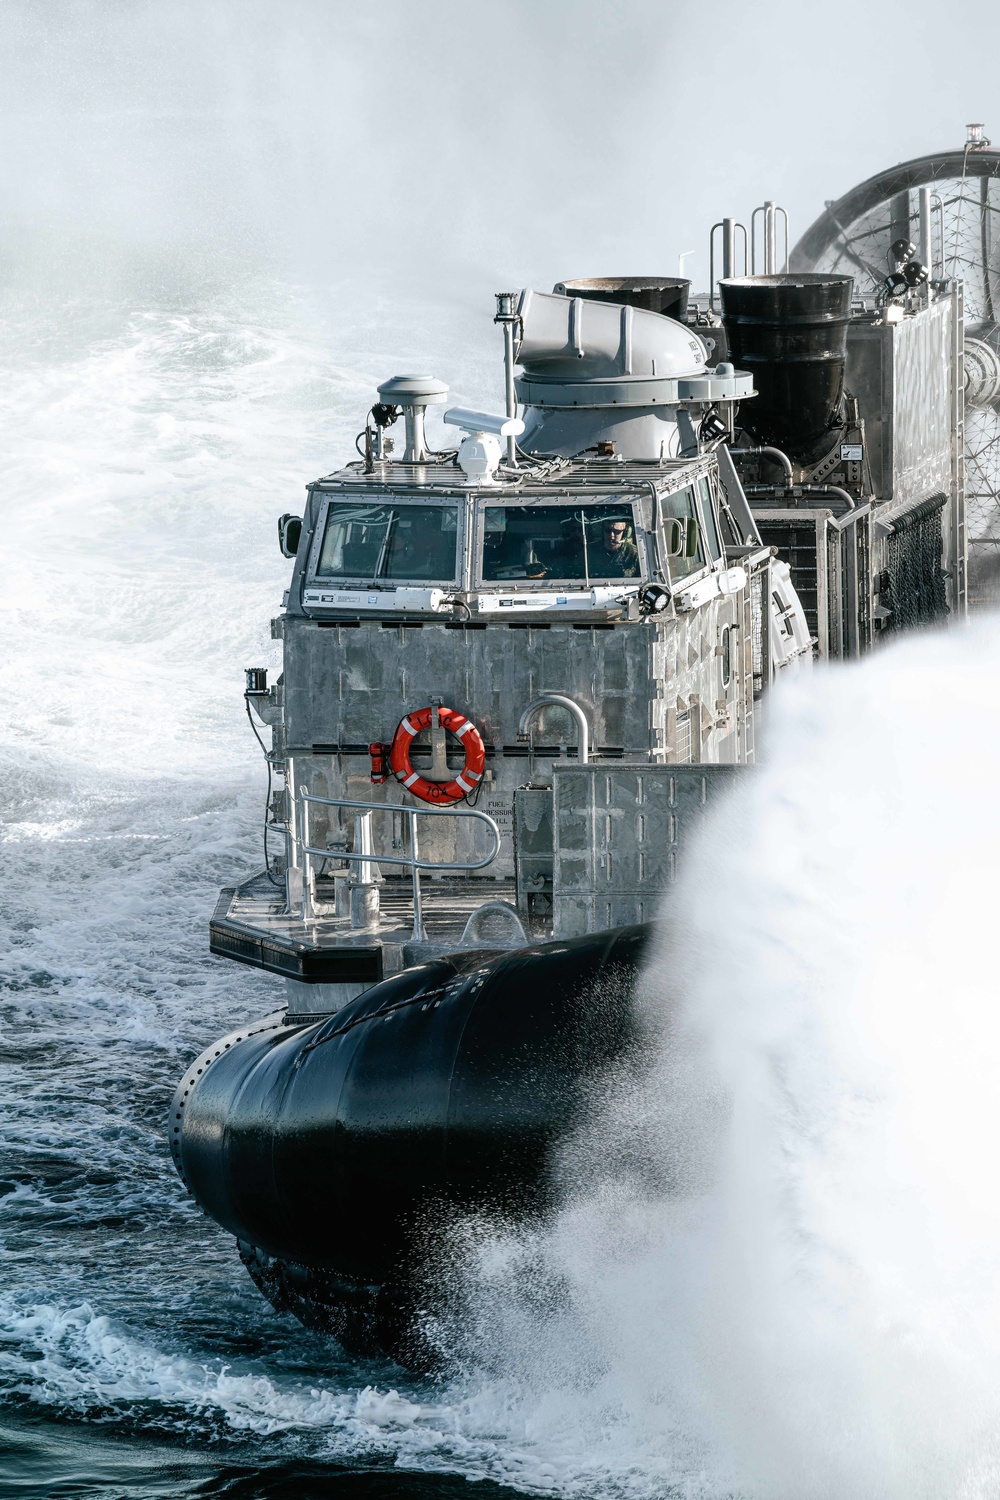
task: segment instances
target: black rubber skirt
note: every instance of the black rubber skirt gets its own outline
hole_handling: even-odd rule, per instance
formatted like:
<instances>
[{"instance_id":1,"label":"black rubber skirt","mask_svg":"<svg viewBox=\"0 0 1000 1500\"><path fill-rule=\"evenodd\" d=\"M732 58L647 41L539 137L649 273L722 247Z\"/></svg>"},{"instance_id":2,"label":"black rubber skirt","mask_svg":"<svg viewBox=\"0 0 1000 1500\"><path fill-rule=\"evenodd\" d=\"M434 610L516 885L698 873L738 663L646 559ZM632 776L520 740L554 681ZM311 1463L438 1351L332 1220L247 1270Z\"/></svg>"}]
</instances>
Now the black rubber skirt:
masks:
<instances>
[{"instance_id":1,"label":"black rubber skirt","mask_svg":"<svg viewBox=\"0 0 1000 1500\"><path fill-rule=\"evenodd\" d=\"M460 955L429 962L375 986L326 1021L289 1026L280 1013L224 1038L196 1060L178 1088L169 1123L175 1161L187 1186L205 1212L236 1237L251 1274L273 1300L310 1321L308 1304L323 1287L331 1305L374 1294L414 1264L414 1247L453 1214L485 1209L521 1216L538 1213L555 1201L551 1148L582 1118L597 1079L626 1054L636 1051L640 1036L632 994L650 929L633 927L497 955Z\"/></svg>"}]
</instances>

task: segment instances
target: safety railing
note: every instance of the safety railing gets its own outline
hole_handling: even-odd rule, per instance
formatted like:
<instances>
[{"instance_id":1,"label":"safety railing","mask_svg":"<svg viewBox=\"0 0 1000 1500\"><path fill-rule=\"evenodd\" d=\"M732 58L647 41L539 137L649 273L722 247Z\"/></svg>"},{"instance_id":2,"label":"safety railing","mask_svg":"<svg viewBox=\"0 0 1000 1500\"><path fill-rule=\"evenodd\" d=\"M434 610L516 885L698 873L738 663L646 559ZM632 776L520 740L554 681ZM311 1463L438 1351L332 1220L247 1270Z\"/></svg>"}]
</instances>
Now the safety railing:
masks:
<instances>
[{"instance_id":1,"label":"safety railing","mask_svg":"<svg viewBox=\"0 0 1000 1500\"><path fill-rule=\"evenodd\" d=\"M471 808L426 809L381 802L377 803L319 796L301 788L302 815L300 851L304 859L304 887L311 889L313 872L310 861L317 859L344 861L361 866L360 877L353 889L363 894L358 911L363 908L369 918L378 915L377 895L373 902L368 893L378 891L369 866L376 865L392 865L407 868L411 871L413 912L412 941L425 941L422 912L420 870L474 871L490 865L500 852L501 835L498 825L489 815ZM493 836L493 848L489 854L478 860L451 861L427 860L420 857L418 821L422 817L429 819L454 818L474 819L488 826ZM313 847L309 828L309 809L311 804L356 811L363 815L355 820L355 849L351 851ZM376 853L372 847L370 815L374 812L405 816L409 821L409 854L400 856ZM354 921L354 911L352 902L352 926Z\"/></svg>"}]
</instances>

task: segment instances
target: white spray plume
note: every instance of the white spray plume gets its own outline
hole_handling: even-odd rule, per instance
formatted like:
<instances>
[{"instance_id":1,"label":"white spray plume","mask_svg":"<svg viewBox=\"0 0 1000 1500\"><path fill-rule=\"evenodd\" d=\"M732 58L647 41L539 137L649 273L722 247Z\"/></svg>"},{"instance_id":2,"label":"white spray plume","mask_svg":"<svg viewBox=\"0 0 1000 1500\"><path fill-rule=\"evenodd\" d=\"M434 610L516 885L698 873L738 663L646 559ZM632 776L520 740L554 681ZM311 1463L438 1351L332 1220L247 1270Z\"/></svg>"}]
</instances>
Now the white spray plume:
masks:
<instances>
[{"instance_id":1,"label":"white spray plume","mask_svg":"<svg viewBox=\"0 0 1000 1500\"><path fill-rule=\"evenodd\" d=\"M674 1484L687 1493L824 1500L876 1495L901 1500L995 1494L1000 1466L1000 1199L994 1162L1000 1133L1000 1020L995 943L1000 839L1000 628L990 619L946 634L916 637L853 668L820 672L775 697L765 760L705 826L648 975L648 1006L663 1028L659 1057L643 1087L620 1088L567 1159L572 1199L551 1231L481 1249L463 1314L476 1316L471 1335L537 1443L594 1483L599 1470L615 1492L655 1494Z\"/></svg>"}]
</instances>

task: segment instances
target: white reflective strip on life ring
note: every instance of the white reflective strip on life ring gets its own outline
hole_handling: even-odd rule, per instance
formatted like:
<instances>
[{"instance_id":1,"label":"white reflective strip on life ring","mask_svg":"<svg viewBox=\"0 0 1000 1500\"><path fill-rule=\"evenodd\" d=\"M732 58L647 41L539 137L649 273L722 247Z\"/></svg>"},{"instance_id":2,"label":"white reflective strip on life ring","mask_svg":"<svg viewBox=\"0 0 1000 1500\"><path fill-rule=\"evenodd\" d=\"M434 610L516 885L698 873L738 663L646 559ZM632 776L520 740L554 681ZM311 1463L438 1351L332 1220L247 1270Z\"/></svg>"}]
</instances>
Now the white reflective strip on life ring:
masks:
<instances>
[{"instance_id":1,"label":"white reflective strip on life ring","mask_svg":"<svg viewBox=\"0 0 1000 1500\"><path fill-rule=\"evenodd\" d=\"M419 732L410 721L407 716L404 716L400 723L399 727L405 730L409 735L414 736Z\"/></svg>"},{"instance_id":2,"label":"white reflective strip on life ring","mask_svg":"<svg viewBox=\"0 0 1000 1500\"><path fill-rule=\"evenodd\" d=\"M411 775L403 780L403 785L408 788L412 787L413 784L420 779L419 775L414 771Z\"/></svg>"},{"instance_id":3,"label":"white reflective strip on life ring","mask_svg":"<svg viewBox=\"0 0 1000 1500\"><path fill-rule=\"evenodd\" d=\"M471 721L465 720L461 728L456 729L452 727L452 732L456 734L456 736L461 737L473 728Z\"/></svg>"},{"instance_id":4,"label":"white reflective strip on life ring","mask_svg":"<svg viewBox=\"0 0 1000 1500\"><path fill-rule=\"evenodd\" d=\"M463 792L468 792L472 790L472 786L464 780L461 773L454 778L454 784L462 788Z\"/></svg>"}]
</instances>

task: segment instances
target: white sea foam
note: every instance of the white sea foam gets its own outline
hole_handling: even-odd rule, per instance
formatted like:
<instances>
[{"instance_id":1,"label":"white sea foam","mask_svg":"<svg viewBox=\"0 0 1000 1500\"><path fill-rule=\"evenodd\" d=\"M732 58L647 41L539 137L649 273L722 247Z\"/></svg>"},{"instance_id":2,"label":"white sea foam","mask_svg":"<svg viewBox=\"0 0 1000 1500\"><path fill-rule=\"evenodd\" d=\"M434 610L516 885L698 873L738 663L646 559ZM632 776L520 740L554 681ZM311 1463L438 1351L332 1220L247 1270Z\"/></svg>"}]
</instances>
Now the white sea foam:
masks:
<instances>
[{"instance_id":1,"label":"white sea foam","mask_svg":"<svg viewBox=\"0 0 1000 1500\"><path fill-rule=\"evenodd\" d=\"M550 1447L539 1453L521 1413L505 1410L503 1394L422 1391L415 1400L390 1382L356 1384L319 1377L307 1383L274 1370L267 1372L217 1360L196 1360L178 1350L165 1352L126 1334L86 1302L62 1309L48 1303L18 1306L3 1298L0 1303L0 1375L8 1389L37 1405L103 1422L131 1419L153 1429L172 1428L200 1438L248 1437L308 1440L309 1450L341 1463L391 1457L404 1468L459 1472L473 1478L490 1477L531 1489L583 1492L597 1474L583 1475L573 1454L574 1469L567 1469L564 1457Z\"/></svg>"}]
</instances>

